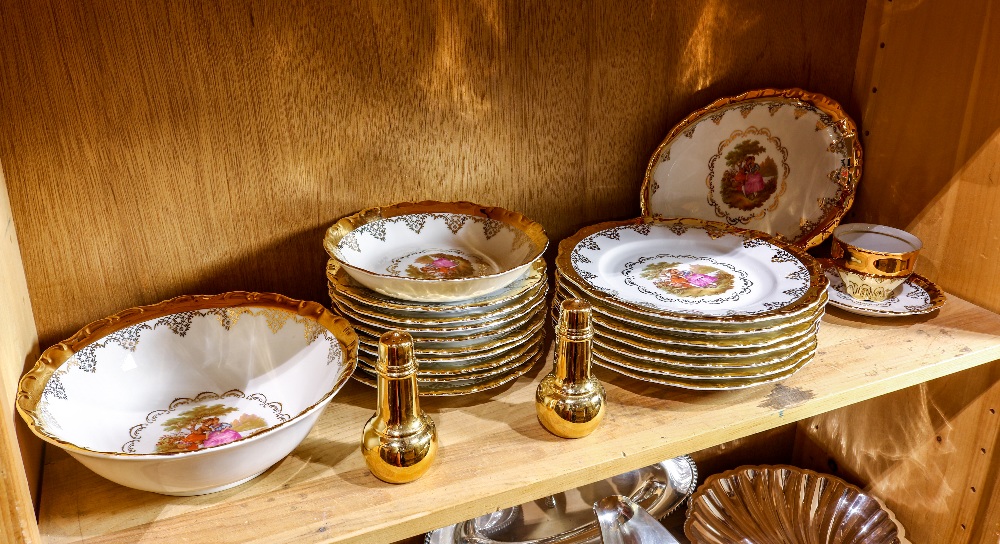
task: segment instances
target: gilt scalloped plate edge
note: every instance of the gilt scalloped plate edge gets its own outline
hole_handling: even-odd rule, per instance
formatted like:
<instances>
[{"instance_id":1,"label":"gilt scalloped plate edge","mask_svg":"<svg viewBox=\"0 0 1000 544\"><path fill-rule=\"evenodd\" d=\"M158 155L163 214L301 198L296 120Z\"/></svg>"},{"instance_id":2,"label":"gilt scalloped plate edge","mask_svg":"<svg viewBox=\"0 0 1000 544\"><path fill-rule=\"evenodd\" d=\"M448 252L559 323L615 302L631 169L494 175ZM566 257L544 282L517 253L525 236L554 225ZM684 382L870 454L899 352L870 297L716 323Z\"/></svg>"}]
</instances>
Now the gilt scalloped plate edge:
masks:
<instances>
[{"instance_id":1,"label":"gilt scalloped plate edge","mask_svg":"<svg viewBox=\"0 0 1000 544\"><path fill-rule=\"evenodd\" d=\"M816 118L815 132L828 134L827 152L837 155L839 163L820 182L830 182L836 189L833 194L817 198L818 217L799 217L798 225L790 225L788 229L799 228L797 233L774 233L808 248L818 245L829 236L852 205L861 176L863 160L856 125L837 102L823 95L793 88L752 90L733 97L721 98L687 116L671 130L652 156L647 168L640 194L641 215L660 217L680 214L656 212L653 199L661 187L655 172L665 162L669 162L672 146L680 136L691 140L700 123L710 121L718 127L728 112L737 111L746 125L754 107L766 108L766 119L773 121L774 115L785 106L796 121L807 115ZM759 230L768 230L758 222L790 200L787 192L790 177L794 184L796 173L789 165L788 148L801 149L800 142L791 141L776 129L761 125L742 126L727 134L719 134L720 142L715 153L704 158L709 174L705 181L709 191L707 198L690 201L705 206L706 219L723 219L732 224ZM717 181L714 173L717 167L720 173ZM828 129L837 136L830 136Z\"/></svg>"},{"instance_id":2,"label":"gilt scalloped plate edge","mask_svg":"<svg viewBox=\"0 0 1000 544\"><path fill-rule=\"evenodd\" d=\"M642 217L623 221L614 221L588 226L560 242L556 261L557 269L572 282L593 286L592 294L599 299L644 314L685 320L715 322L737 322L786 316L798 312L821 297L828 283L820 265L800 247L764 233L730 226L723 223L692 218L668 219ZM790 262L787 278L774 276L775 281L789 283L791 287L774 284L782 289L775 301L753 300L766 285L754 286L740 269L730 263L690 255L645 257L629 270L621 271L625 278L621 280L614 273L610 276L593 259L608 251L595 242L598 237L607 238L614 245L627 243L621 241L622 233L633 232L648 239L654 226L669 230L680 239L701 230L711 244L728 235L739 238L742 249L773 252L767 265L760 262L755 268L772 273L771 267ZM733 309L736 302L745 307L746 302L737 300L746 289L751 308ZM625 284L626 291L619 292L612 280ZM712 311L702 310L701 307L718 309ZM599 286L595 281L610 284ZM585 269L597 267L597 272ZM642 300L636 300L636 291Z\"/></svg>"}]
</instances>

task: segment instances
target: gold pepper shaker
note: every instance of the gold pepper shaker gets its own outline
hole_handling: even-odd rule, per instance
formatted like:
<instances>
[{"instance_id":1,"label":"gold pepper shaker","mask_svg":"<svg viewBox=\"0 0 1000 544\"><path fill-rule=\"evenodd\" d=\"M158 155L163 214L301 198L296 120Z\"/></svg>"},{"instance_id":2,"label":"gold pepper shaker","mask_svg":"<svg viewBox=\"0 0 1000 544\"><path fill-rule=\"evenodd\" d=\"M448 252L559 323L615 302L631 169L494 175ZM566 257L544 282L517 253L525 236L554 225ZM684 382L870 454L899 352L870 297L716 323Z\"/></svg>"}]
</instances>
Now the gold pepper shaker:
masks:
<instances>
[{"instance_id":1,"label":"gold pepper shaker","mask_svg":"<svg viewBox=\"0 0 1000 544\"><path fill-rule=\"evenodd\" d=\"M591 304L581 299L569 299L562 302L557 331L556 349L553 371L542 380L536 391L536 411L540 423L553 434L565 438L578 438L590 434L602 420L605 412L606 394L602 384L591 375L591 345L593 333Z\"/></svg>"},{"instance_id":2,"label":"gold pepper shaker","mask_svg":"<svg viewBox=\"0 0 1000 544\"><path fill-rule=\"evenodd\" d=\"M418 368L413 351L413 340L407 332L391 331L382 335L379 342L379 357L376 365L378 402L375 413L365 425L362 440L362 452L369 469L377 478L390 483L405 483L413 481L423 475L434 461L437 451L437 436L433 420L420 409L416 373Z\"/></svg>"}]
</instances>

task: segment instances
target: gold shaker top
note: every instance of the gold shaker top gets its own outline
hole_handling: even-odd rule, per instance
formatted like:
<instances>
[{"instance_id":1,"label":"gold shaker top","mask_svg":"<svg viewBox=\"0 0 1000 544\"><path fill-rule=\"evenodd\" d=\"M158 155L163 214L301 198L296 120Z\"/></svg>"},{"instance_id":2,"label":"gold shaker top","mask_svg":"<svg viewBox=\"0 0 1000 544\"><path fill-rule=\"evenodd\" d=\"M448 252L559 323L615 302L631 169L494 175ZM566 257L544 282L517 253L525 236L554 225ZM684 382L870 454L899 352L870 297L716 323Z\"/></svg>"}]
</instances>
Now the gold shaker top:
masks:
<instances>
[{"instance_id":1,"label":"gold shaker top","mask_svg":"<svg viewBox=\"0 0 1000 544\"><path fill-rule=\"evenodd\" d=\"M590 303L582 299L569 299L562 302L557 332L558 336L572 342L579 342L593 339L592 308Z\"/></svg>"},{"instance_id":2,"label":"gold shaker top","mask_svg":"<svg viewBox=\"0 0 1000 544\"><path fill-rule=\"evenodd\" d=\"M402 331L390 331L381 335L379 343L379 355L375 368L379 375L391 379L398 379L410 377L418 371L418 365L414 355L413 341L410 334Z\"/></svg>"}]
</instances>

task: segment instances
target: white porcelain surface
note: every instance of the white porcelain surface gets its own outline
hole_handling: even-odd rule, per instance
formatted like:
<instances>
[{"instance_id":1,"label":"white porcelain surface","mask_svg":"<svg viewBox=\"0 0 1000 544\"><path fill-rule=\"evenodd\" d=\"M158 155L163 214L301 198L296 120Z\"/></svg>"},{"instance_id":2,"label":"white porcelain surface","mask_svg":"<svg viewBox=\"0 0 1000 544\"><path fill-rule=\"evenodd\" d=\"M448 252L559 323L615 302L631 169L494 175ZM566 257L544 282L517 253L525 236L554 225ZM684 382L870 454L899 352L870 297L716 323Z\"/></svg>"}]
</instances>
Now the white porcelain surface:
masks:
<instances>
[{"instance_id":1,"label":"white porcelain surface","mask_svg":"<svg viewBox=\"0 0 1000 544\"><path fill-rule=\"evenodd\" d=\"M340 261L352 278L369 288L390 297L416 301L435 302L459 301L484 295L499 290L516 280L544 250L544 246L539 247L521 230L495 219L455 213L417 213L379 219L361 226L346 235L335 248L334 257Z\"/></svg>"},{"instance_id":2,"label":"white porcelain surface","mask_svg":"<svg viewBox=\"0 0 1000 544\"><path fill-rule=\"evenodd\" d=\"M822 240L853 200L854 183L860 171L854 172L853 131L811 103L779 96L732 102L719 109L708 108L700 118L666 141L653 157L643 195L645 213L657 217L689 217L720 221L733 225L779 235L788 240L811 246Z\"/></svg>"},{"instance_id":3,"label":"white porcelain surface","mask_svg":"<svg viewBox=\"0 0 1000 544\"><path fill-rule=\"evenodd\" d=\"M38 431L97 473L125 486L166 494L189 495L218 491L260 473L289 453L309 431L320 413L353 370L355 359L329 330L315 320L282 308L243 306L232 308L195 309L144 321L113 332L82 348L51 373L33 413Z\"/></svg>"},{"instance_id":4,"label":"white porcelain surface","mask_svg":"<svg viewBox=\"0 0 1000 544\"><path fill-rule=\"evenodd\" d=\"M586 237L572 249L571 259L574 270L589 286L610 296L607 302L621 301L634 306L683 315L706 316L760 315L790 305L804 295L810 287L810 272L803 263L787 251L760 239L749 241L735 234L708 231L704 228L690 227L679 234L664 224L634 224L615 227Z\"/></svg>"},{"instance_id":5,"label":"white porcelain surface","mask_svg":"<svg viewBox=\"0 0 1000 544\"><path fill-rule=\"evenodd\" d=\"M860 223L852 223L838 226L833 233L836 238L846 243L865 250L886 253L907 253L922 250L922 243L919 238L905 231L883 225Z\"/></svg>"}]
</instances>

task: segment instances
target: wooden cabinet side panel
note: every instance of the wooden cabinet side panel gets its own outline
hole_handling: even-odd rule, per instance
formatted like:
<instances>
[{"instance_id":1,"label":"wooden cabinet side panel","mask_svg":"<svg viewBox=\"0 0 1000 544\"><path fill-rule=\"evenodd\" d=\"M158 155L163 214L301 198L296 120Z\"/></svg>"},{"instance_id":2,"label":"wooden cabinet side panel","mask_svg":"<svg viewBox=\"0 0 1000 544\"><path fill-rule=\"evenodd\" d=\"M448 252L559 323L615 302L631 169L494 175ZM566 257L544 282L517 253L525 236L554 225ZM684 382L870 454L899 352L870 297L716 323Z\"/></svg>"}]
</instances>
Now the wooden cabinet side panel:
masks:
<instances>
[{"instance_id":1,"label":"wooden cabinet side panel","mask_svg":"<svg viewBox=\"0 0 1000 544\"><path fill-rule=\"evenodd\" d=\"M30 544L41 542L31 495L25 475L25 465L22 461L21 452L13 422L9 415L10 404L4 395L0 400L0 407L4 416L0 420L0 538L3 542L11 544ZM6 385L5 381L0 378L0 384ZM37 462L33 465L37 469Z\"/></svg>"},{"instance_id":2,"label":"wooden cabinet side panel","mask_svg":"<svg viewBox=\"0 0 1000 544\"><path fill-rule=\"evenodd\" d=\"M0 246L0 504L0 538L5 542L35 542L39 539L34 506L41 474L42 459L42 443L32 435L14 409L17 381L27 365L32 364L39 354L34 322L3 172L0 164L0 228L4 228Z\"/></svg>"},{"instance_id":3,"label":"wooden cabinet side panel","mask_svg":"<svg viewBox=\"0 0 1000 544\"><path fill-rule=\"evenodd\" d=\"M1000 281L1000 237L997 233L1000 204L1000 105L995 98L1000 82L1000 5L991 0L964 2L959 10L950 2L869 1L858 57L854 103L860 112L865 150L864 174L856 206L847 219L891 225L909 230L925 241L917 270L958 295L997 312L1000 307L1000 292L989 287ZM997 542L1000 525L1000 510L995 506L1000 459L996 453L1000 403L1000 363L993 363L801 422L797 438L796 461L817 470L839 473L871 490L893 508L915 542Z\"/></svg>"},{"instance_id":4,"label":"wooden cabinet side panel","mask_svg":"<svg viewBox=\"0 0 1000 544\"><path fill-rule=\"evenodd\" d=\"M865 161L857 205L849 218L860 221L885 224L909 230L921 238L925 245L916 270L942 285L946 290L994 311L1000 310L1000 290L992 288L1000 279L1000 109L997 97L1000 81L1000 3L990 0L974 0L957 5L946 1L870 1L855 81L855 100L861 112Z\"/></svg>"},{"instance_id":5,"label":"wooden cabinet side panel","mask_svg":"<svg viewBox=\"0 0 1000 544\"><path fill-rule=\"evenodd\" d=\"M613 1L504 3L443 0L419 4L373 1L146 2L13 0L0 3L0 140L42 346L61 340L84 324L128 307L184 294L243 289L277 291L300 298L325 301L323 231L340 216L368 206L415 199L470 200L513 208L542 222L554 243L589 222L639 215L639 189L650 155L675 122L717 98L754 88L800 86L848 102L865 2L731 1L704 0L696 2Z\"/></svg>"},{"instance_id":6,"label":"wooden cabinet side panel","mask_svg":"<svg viewBox=\"0 0 1000 544\"><path fill-rule=\"evenodd\" d=\"M26 496L15 493L20 487L11 488L7 497L23 503L17 506L34 522L34 508L42 467L42 442L32 434L14 409L14 398L17 393L17 383L22 373L33 365L38 357L38 336L35 332L35 320L31 310L31 302L21 260L21 255L2 165L0 165L0 226L3 230L3 236L0 240L0 395L3 401L3 409L0 413L4 433L12 433L13 440L4 444L13 447L15 451L0 451L4 465L5 480L27 480Z\"/></svg>"},{"instance_id":7,"label":"wooden cabinet side panel","mask_svg":"<svg viewBox=\"0 0 1000 544\"><path fill-rule=\"evenodd\" d=\"M994 362L802 421L796 434L795 462L801 466L839 475L861 486L886 502L904 526L911 542L985 543L995 544L1000 536L1000 512L996 505L1000 472L1000 413L1000 362Z\"/></svg>"}]
</instances>

